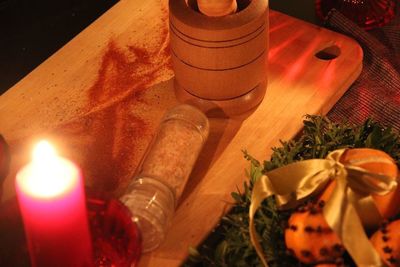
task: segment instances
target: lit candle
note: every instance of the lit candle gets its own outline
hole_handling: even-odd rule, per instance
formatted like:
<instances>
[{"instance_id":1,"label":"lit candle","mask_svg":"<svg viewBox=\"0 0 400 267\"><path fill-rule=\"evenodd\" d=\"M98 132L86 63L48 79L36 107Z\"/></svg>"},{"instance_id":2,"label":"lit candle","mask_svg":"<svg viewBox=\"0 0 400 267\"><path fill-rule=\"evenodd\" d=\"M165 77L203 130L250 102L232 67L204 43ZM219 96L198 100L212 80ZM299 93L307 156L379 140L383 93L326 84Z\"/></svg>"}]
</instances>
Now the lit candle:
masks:
<instances>
[{"instance_id":1,"label":"lit candle","mask_svg":"<svg viewBox=\"0 0 400 267\"><path fill-rule=\"evenodd\" d=\"M32 266L93 266L91 242L90 237L81 172L78 167L68 160L57 155L52 146L47 141L41 141L35 148L32 161L22 168L16 176L16 189L20 208L24 224Z\"/></svg>"}]
</instances>

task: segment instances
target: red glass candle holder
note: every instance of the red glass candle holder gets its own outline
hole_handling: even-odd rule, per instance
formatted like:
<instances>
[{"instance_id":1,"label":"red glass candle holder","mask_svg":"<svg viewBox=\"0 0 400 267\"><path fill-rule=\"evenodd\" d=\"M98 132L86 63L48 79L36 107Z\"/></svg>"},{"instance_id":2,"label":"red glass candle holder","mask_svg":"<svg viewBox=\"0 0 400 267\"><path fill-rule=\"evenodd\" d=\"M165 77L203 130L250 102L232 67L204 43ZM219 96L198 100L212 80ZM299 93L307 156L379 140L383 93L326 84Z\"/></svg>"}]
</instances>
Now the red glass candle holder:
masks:
<instances>
[{"instance_id":1,"label":"red glass candle holder","mask_svg":"<svg viewBox=\"0 0 400 267\"><path fill-rule=\"evenodd\" d=\"M339 11L345 16L356 23L361 27L367 30L383 26L390 22L394 18L395 14L396 6L398 0L316 0L315 2L317 15L322 19L324 19L330 10L334 8Z\"/></svg>"},{"instance_id":2,"label":"red glass candle holder","mask_svg":"<svg viewBox=\"0 0 400 267\"><path fill-rule=\"evenodd\" d=\"M94 267L109 267L113 266L118 267L133 267L137 265L141 254L141 238L139 230L136 224L132 222L129 210L121 203L117 200L113 199L105 199L94 197L89 197L87 201L89 220L92 237L94 254ZM16 198L8 201L0 206L0 231L1 235L0 244L0 266L20 266L18 267L30 266L29 255L23 225Z\"/></svg>"},{"instance_id":3,"label":"red glass candle holder","mask_svg":"<svg viewBox=\"0 0 400 267\"><path fill-rule=\"evenodd\" d=\"M140 232L136 224L132 222L130 211L118 200L112 199L108 201L97 198L92 198L87 201L90 221L90 225L93 243L94 257L94 266L99 267L106 267L110 266L123 267L132 267L136 266L141 254L142 249Z\"/></svg>"}]
</instances>

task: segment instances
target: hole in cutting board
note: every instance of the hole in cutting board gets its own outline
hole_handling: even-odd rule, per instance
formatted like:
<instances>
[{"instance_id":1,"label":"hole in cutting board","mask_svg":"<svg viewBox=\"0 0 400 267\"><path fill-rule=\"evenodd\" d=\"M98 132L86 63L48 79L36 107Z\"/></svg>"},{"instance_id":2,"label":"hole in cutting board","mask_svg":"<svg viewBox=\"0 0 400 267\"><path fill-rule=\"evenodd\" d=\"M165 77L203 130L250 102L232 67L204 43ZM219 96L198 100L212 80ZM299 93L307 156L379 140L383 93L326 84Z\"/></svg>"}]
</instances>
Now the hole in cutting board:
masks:
<instances>
[{"instance_id":1,"label":"hole in cutting board","mask_svg":"<svg viewBox=\"0 0 400 267\"><path fill-rule=\"evenodd\" d=\"M332 60L338 57L341 53L341 52L340 48L336 45L332 45L321 50L316 53L315 52L315 57L322 60Z\"/></svg>"}]
</instances>

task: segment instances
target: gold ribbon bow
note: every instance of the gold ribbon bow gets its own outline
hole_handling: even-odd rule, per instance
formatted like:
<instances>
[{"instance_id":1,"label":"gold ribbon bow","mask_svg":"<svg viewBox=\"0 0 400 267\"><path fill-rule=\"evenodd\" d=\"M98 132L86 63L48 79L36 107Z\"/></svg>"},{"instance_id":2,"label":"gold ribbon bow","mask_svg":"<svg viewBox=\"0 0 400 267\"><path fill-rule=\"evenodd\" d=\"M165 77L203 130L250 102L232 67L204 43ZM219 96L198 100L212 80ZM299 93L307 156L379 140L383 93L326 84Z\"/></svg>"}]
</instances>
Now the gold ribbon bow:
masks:
<instances>
[{"instance_id":1,"label":"gold ribbon bow","mask_svg":"<svg viewBox=\"0 0 400 267\"><path fill-rule=\"evenodd\" d=\"M253 188L249 213L250 221L250 238L264 266L268 266L258 239L254 224L254 215L264 199L270 196L275 196L277 206L282 209L294 207L307 198L314 194L321 192L332 179L336 179L336 185L331 195L323 209L323 214L328 224L338 236L346 249L358 266L384 266L377 252L373 247L364 231L360 216L369 223L375 223L381 217L370 194L384 195L395 189L397 185L396 178L369 172L362 168L350 165L343 165L339 160L345 149L332 151L325 159L313 159L296 162L271 171L260 177L255 184ZM390 160L383 158L377 158L375 162L387 162Z\"/></svg>"}]
</instances>

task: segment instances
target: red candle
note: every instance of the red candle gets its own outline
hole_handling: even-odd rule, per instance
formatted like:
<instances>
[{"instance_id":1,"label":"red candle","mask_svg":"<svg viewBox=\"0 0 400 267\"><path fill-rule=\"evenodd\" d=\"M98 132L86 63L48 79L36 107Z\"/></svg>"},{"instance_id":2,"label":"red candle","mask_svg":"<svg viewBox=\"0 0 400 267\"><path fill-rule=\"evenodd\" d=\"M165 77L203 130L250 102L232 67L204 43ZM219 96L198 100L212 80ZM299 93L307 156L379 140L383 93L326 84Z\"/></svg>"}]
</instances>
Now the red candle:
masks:
<instances>
[{"instance_id":1,"label":"red candle","mask_svg":"<svg viewBox=\"0 0 400 267\"><path fill-rule=\"evenodd\" d=\"M82 178L79 168L70 161L56 155L55 151L47 141L41 141L35 148L32 161L21 169L16 176L16 190L25 229L32 266L69 266L93 266L92 251Z\"/></svg>"}]
</instances>

